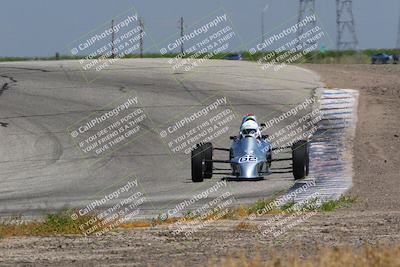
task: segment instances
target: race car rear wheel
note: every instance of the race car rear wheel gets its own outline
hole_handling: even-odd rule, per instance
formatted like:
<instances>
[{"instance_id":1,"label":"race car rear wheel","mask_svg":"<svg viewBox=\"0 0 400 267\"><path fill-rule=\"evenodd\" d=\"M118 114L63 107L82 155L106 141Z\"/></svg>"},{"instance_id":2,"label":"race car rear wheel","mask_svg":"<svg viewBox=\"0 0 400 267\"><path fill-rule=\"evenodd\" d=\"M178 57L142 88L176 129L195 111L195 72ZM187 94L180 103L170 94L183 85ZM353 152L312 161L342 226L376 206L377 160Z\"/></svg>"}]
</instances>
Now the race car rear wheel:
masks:
<instances>
[{"instance_id":1,"label":"race car rear wheel","mask_svg":"<svg viewBox=\"0 0 400 267\"><path fill-rule=\"evenodd\" d=\"M295 180L301 179L308 175L309 164L308 151L308 142L304 140L299 140L292 145L292 151L293 171L293 175Z\"/></svg>"},{"instance_id":2,"label":"race car rear wheel","mask_svg":"<svg viewBox=\"0 0 400 267\"><path fill-rule=\"evenodd\" d=\"M204 176L203 166L204 162L204 155L200 145L199 146L192 150L191 157L191 169L192 181L195 182L203 182Z\"/></svg>"},{"instance_id":3,"label":"race car rear wheel","mask_svg":"<svg viewBox=\"0 0 400 267\"><path fill-rule=\"evenodd\" d=\"M212 178L213 166L213 162L211 162L213 157L213 148L212 143L204 143L201 147L204 154L205 163L205 167L204 178L208 178L206 179Z\"/></svg>"}]
</instances>

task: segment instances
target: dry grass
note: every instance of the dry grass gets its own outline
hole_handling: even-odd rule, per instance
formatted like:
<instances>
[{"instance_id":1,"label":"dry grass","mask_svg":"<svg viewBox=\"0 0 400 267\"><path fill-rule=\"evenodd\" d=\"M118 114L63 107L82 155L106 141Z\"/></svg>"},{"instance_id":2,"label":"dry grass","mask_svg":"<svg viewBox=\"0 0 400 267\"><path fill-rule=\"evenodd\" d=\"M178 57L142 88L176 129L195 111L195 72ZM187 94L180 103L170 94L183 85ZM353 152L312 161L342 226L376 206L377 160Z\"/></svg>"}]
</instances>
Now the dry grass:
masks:
<instances>
[{"instance_id":1,"label":"dry grass","mask_svg":"<svg viewBox=\"0 0 400 267\"><path fill-rule=\"evenodd\" d=\"M23 236L37 236L60 235L80 235L82 232L79 226L90 220L93 217L87 216L81 216L76 220L72 220L70 214L63 212L60 213L47 215L43 221L23 222L17 224L12 222L3 221L0 225L0 237Z\"/></svg>"},{"instance_id":2,"label":"dry grass","mask_svg":"<svg viewBox=\"0 0 400 267\"><path fill-rule=\"evenodd\" d=\"M237 231L253 230L257 230L257 225L253 223L243 222L241 222L237 224L234 229Z\"/></svg>"},{"instance_id":3,"label":"dry grass","mask_svg":"<svg viewBox=\"0 0 400 267\"><path fill-rule=\"evenodd\" d=\"M152 226L152 224L150 222L146 221L134 221L134 222L122 224L120 227L120 228L124 229L141 228L147 228Z\"/></svg>"},{"instance_id":4,"label":"dry grass","mask_svg":"<svg viewBox=\"0 0 400 267\"><path fill-rule=\"evenodd\" d=\"M390 267L400 267L400 246L394 247L376 247L366 246L357 250L346 247L334 248L323 248L319 250L317 255L304 258L299 252L296 252L285 254L274 252L269 255L268 260L263 260L263 257L258 253L252 258L242 254L237 257L234 256L209 262L208 266L211 267L217 266L230 267L248 266L255 267L282 267L286 266L305 267Z\"/></svg>"},{"instance_id":5,"label":"dry grass","mask_svg":"<svg viewBox=\"0 0 400 267\"><path fill-rule=\"evenodd\" d=\"M12 236L23 236L66 235L70 234L75 235L83 235L82 227L88 222L96 218L96 214L89 216L81 216L76 220L71 219L71 212L62 212L55 214L50 214L42 221L27 222L20 224L0 222L0 238ZM259 211L265 211L261 214L271 214L288 213L293 203L289 203L281 207L276 207L268 208L275 198L259 200L251 206L242 206L219 210L219 209L214 210L206 216L189 216L168 218L164 220L160 218L122 223L117 225L116 228L125 229L145 228L160 225L166 225L173 224L183 219L186 223L195 220L207 221L224 220L236 220L245 218L251 215L258 214ZM339 208L347 207L356 201L353 197L342 196L340 199L326 202L316 209L314 205L306 205L303 207L304 211L333 211ZM237 230L250 230L254 229L243 222L238 224L235 228ZM95 231L86 234L90 235L100 231L116 221L110 221L103 225ZM96 223L101 224L100 220Z\"/></svg>"},{"instance_id":6,"label":"dry grass","mask_svg":"<svg viewBox=\"0 0 400 267\"><path fill-rule=\"evenodd\" d=\"M172 224L178 221L179 221L180 218L178 217L172 217L174 218L170 218L163 220L158 218L156 219L151 219L139 221L134 221L121 224L119 227L125 229L144 228L157 226L158 225L167 225Z\"/></svg>"}]
</instances>

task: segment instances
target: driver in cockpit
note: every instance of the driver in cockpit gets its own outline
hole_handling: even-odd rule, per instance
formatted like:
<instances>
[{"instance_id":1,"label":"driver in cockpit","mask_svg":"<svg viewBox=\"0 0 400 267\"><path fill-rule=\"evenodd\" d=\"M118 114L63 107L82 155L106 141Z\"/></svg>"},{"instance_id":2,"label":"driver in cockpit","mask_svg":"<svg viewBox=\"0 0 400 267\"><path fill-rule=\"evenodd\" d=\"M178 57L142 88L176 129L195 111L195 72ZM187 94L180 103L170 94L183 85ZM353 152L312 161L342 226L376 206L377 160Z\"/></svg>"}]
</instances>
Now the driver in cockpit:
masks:
<instances>
[{"instance_id":1,"label":"driver in cockpit","mask_svg":"<svg viewBox=\"0 0 400 267\"><path fill-rule=\"evenodd\" d=\"M250 136L260 140L261 136L261 132L260 127L257 121L255 116L252 114L247 114L244 118L243 117L242 124L240 128L240 135L242 138L244 137L248 137Z\"/></svg>"}]
</instances>

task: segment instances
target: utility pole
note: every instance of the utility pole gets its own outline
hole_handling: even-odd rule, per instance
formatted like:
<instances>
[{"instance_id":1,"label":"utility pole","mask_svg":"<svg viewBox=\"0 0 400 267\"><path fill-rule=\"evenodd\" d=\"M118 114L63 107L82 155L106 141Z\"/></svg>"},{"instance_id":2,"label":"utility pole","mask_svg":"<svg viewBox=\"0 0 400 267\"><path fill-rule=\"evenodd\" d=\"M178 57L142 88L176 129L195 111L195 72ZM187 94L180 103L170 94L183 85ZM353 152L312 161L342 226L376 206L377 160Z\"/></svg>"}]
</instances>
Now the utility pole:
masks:
<instances>
[{"instance_id":1,"label":"utility pole","mask_svg":"<svg viewBox=\"0 0 400 267\"><path fill-rule=\"evenodd\" d=\"M300 22L305 19L308 15L315 15L315 0L300 0L299 6L298 21L299 22ZM308 25L304 27L299 27L298 32L297 30L299 43L302 47L301 51L302 50L307 47L305 46L311 46L315 44L315 41L307 42L307 44L304 40L300 40L299 37L305 32L313 28L315 28L316 24L316 20L314 20L306 24Z\"/></svg>"},{"instance_id":2,"label":"utility pole","mask_svg":"<svg viewBox=\"0 0 400 267\"><path fill-rule=\"evenodd\" d=\"M181 17L180 20L180 37L183 37L184 35L184 24L183 17ZM184 52L183 40L181 43L181 54L185 53Z\"/></svg>"},{"instance_id":3,"label":"utility pole","mask_svg":"<svg viewBox=\"0 0 400 267\"><path fill-rule=\"evenodd\" d=\"M114 49L114 42L115 38L114 27L114 20L112 20L111 23L111 29L112 33L111 38L111 47L112 45L111 51L112 49L111 53L112 51L111 57L114 58L115 58Z\"/></svg>"},{"instance_id":4,"label":"utility pole","mask_svg":"<svg viewBox=\"0 0 400 267\"><path fill-rule=\"evenodd\" d=\"M268 9L269 5L267 4L263 9L261 15L261 43L264 43L265 41L265 37L264 22L264 14L267 9Z\"/></svg>"},{"instance_id":5,"label":"utility pole","mask_svg":"<svg viewBox=\"0 0 400 267\"><path fill-rule=\"evenodd\" d=\"M140 58L143 58L143 35L144 29L143 29L144 27L143 22L141 18L139 18L140 34Z\"/></svg>"},{"instance_id":6,"label":"utility pole","mask_svg":"<svg viewBox=\"0 0 400 267\"><path fill-rule=\"evenodd\" d=\"M261 16L261 43L264 43L265 42L264 31L264 11L262 11Z\"/></svg>"},{"instance_id":7,"label":"utility pole","mask_svg":"<svg viewBox=\"0 0 400 267\"><path fill-rule=\"evenodd\" d=\"M336 13L337 20L336 18L337 26L337 50L357 50L358 45L358 41L356 35L354 18L352 10L352 0L336 0L336 7L337 15Z\"/></svg>"}]
</instances>

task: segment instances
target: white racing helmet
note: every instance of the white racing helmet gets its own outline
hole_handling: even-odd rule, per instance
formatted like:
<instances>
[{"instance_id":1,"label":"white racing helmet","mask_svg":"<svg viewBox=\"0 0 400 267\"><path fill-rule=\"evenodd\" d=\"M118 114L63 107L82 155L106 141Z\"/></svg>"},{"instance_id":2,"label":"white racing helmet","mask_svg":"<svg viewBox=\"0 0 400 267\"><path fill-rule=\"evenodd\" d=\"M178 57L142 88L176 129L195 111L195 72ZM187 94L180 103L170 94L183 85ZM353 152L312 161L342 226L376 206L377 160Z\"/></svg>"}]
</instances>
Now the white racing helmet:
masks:
<instances>
[{"instance_id":1,"label":"white racing helmet","mask_svg":"<svg viewBox=\"0 0 400 267\"><path fill-rule=\"evenodd\" d=\"M248 114L243 118L242 123L242 124L246 122L247 121L251 120L257 122L256 116L253 114Z\"/></svg>"},{"instance_id":2,"label":"white racing helmet","mask_svg":"<svg viewBox=\"0 0 400 267\"><path fill-rule=\"evenodd\" d=\"M258 138L260 133L259 130L259 126L257 122L253 120L246 120L241 126L240 130L240 134L245 137L250 136L255 137L253 138Z\"/></svg>"}]
</instances>

